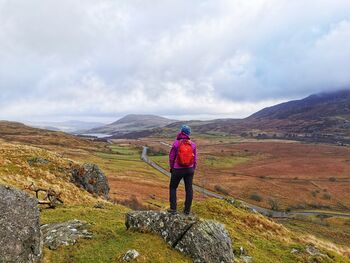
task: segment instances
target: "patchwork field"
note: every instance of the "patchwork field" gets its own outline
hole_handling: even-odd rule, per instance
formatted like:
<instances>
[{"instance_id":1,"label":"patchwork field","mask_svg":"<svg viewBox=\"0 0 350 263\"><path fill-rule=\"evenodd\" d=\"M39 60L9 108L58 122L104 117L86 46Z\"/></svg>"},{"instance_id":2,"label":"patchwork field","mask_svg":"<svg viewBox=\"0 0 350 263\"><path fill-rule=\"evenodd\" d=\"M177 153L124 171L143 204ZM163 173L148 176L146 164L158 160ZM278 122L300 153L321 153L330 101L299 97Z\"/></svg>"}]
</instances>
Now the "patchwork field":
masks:
<instances>
[{"instance_id":1,"label":"patchwork field","mask_svg":"<svg viewBox=\"0 0 350 263\"><path fill-rule=\"evenodd\" d=\"M267 208L284 209L329 209L343 211L350 211L350 147L315 144L309 144L287 141L253 141L231 138L225 139L200 138L194 141L198 143L199 161L198 170L195 177L196 184L230 195ZM160 144L161 139L155 139L145 142L151 146L151 158L168 170L168 158L166 153L170 148L164 144ZM166 143L172 143L168 139ZM139 141L135 144L143 143Z\"/></svg>"}]
</instances>

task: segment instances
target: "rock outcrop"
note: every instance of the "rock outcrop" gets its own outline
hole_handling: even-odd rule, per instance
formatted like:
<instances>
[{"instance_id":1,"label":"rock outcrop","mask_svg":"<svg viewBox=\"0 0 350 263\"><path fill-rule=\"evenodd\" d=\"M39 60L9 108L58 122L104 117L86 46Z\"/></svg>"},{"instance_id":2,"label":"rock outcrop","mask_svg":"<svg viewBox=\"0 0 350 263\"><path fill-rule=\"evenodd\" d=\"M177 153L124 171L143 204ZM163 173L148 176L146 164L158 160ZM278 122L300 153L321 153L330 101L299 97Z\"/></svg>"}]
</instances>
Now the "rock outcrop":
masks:
<instances>
[{"instance_id":1,"label":"rock outcrop","mask_svg":"<svg viewBox=\"0 0 350 263\"><path fill-rule=\"evenodd\" d=\"M0 262L29 262L27 263L39 262L42 254L42 246L39 219L39 214L38 201L22 191L5 186L0 185Z\"/></svg>"},{"instance_id":2,"label":"rock outcrop","mask_svg":"<svg viewBox=\"0 0 350 263\"><path fill-rule=\"evenodd\" d=\"M93 164L85 164L78 168L74 168L72 171L72 181L77 185L83 188L89 192L94 193L107 199L109 198L109 186L107 178L97 165Z\"/></svg>"},{"instance_id":3,"label":"rock outcrop","mask_svg":"<svg viewBox=\"0 0 350 263\"><path fill-rule=\"evenodd\" d=\"M93 234L88 231L88 224L85 222L77 220L69 220L71 221L64 222L54 223L42 225L41 228L43 237L44 245L48 247L53 250L57 249L60 246L66 246L75 244L79 238L91 239Z\"/></svg>"},{"instance_id":4,"label":"rock outcrop","mask_svg":"<svg viewBox=\"0 0 350 263\"><path fill-rule=\"evenodd\" d=\"M155 233L163 237L166 242L174 248L185 254L190 256L194 262L229 263L233 262L234 256L231 243L231 239L223 224L210 220L201 220L195 217L182 215L179 214L173 215L166 212L148 211L135 211L127 214L125 223L127 228L143 232L143 231Z\"/></svg>"},{"instance_id":5,"label":"rock outcrop","mask_svg":"<svg viewBox=\"0 0 350 263\"><path fill-rule=\"evenodd\" d=\"M123 260L127 262L131 262L132 261L140 255L139 252L134 249L130 250L128 250L125 255L124 254Z\"/></svg>"}]
</instances>

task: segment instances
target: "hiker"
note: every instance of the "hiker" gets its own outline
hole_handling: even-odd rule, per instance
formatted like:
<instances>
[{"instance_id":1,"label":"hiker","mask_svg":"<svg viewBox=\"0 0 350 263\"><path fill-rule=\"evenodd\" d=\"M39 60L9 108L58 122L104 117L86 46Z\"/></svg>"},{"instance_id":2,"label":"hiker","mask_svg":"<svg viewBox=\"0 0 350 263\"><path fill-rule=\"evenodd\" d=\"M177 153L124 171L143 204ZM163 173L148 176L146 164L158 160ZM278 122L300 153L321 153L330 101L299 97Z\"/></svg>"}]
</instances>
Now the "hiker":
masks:
<instances>
[{"instance_id":1,"label":"hiker","mask_svg":"<svg viewBox=\"0 0 350 263\"><path fill-rule=\"evenodd\" d=\"M196 168L197 160L196 147L195 143L190 140L191 128L186 125L182 125L180 132L178 134L176 139L173 144L169 154L169 163L171 176L169 189L170 193L170 208L168 212L175 214L177 210L177 195L176 197L177 188L182 178L185 184L186 197L185 201L184 214L189 215L190 213L193 195L192 183L194 174Z\"/></svg>"}]
</instances>

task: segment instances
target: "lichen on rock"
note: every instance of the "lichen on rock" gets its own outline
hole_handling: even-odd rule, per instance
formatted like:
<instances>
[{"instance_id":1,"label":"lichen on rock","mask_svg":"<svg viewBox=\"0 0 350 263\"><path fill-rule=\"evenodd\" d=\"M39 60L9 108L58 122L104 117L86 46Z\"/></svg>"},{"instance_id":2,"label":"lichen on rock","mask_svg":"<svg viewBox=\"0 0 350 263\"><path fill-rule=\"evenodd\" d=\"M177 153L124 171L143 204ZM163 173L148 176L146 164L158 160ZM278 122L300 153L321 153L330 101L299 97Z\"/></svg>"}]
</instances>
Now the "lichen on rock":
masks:
<instances>
[{"instance_id":1,"label":"lichen on rock","mask_svg":"<svg viewBox=\"0 0 350 263\"><path fill-rule=\"evenodd\" d=\"M127 262L131 262L132 261L139 256L139 252L134 249L130 250L128 250L125 255L124 254L123 260Z\"/></svg>"},{"instance_id":2,"label":"lichen on rock","mask_svg":"<svg viewBox=\"0 0 350 263\"><path fill-rule=\"evenodd\" d=\"M88 231L88 224L85 222L74 219L76 220L69 220L71 221L62 222L47 224L41 226L41 230L43 235L43 239L44 245L53 250L57 249L60 246L66 246L75 244L79 238L92 239L92 233Z\"/></svg>"},{"instance_id":3,"label":"lichen on rock","mask_svg":"<svg viewBox=\"0 0 350 263\"><path fill-rule=\"evenodd\" d=\"M101 170L96 164L90 164L88 163L78 167L73 168L71 172L72 176L72 182L88 191L88 192L96 194L103 197L108 200L109 196L109 190L110 190L107 178Z\"/></svg>"},{"instance_id":4,"label":"lichen on rock","mask_svg":"<svg viewBox=\"0 0 350 263\"><path fill-rule=\"evenodd\" d=\"M34 263L39 262L42 254L42 246L39 219L39 211L37 199L31 197L24 192L17 189L1 185L0 186L0 256L0 262L19 262Z\"/></svg>"},{"instance_id":5,"label":"lichen on rock","mask_svg":"<svg viewBox=\"0 0 350 263\"><path fill-rule=\"evenodd\" d=\"M194 262L208 262L229 263L233 262L234 258L231 239L223 224L210 220L202 220L196 217L177 214L173 215L166 212L148 211L135 211L127 214L125 223L127 228L136 230L142 232L151 232L159 235L170 245L175 249L191 257Z\"/></svg>"}]
</instances>

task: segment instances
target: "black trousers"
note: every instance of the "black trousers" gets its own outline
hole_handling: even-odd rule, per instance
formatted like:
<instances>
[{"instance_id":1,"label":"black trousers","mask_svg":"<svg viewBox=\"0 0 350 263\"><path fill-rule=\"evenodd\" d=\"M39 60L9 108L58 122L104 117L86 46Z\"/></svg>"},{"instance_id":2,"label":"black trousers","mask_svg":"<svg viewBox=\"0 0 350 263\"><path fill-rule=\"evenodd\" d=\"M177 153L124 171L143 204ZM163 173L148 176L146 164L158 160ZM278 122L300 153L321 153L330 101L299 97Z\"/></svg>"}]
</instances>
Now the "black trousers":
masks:
<instances>
[{"instance_id":1,"label":"black trousers","mask_svg":"<svg viewBox=\"0 0 350 263\"><path fill-rule=\"evenodd\" d=\"M185 186L186 195L184 212L190 212L193 196L192 181L193 183L194 169L192 168L182 168L180 169L173 169L172 172L170 182L170 209L175 210L177 209L177 189L179 184L182 178L184 180Z\"/></svg>"}]
</instances>

